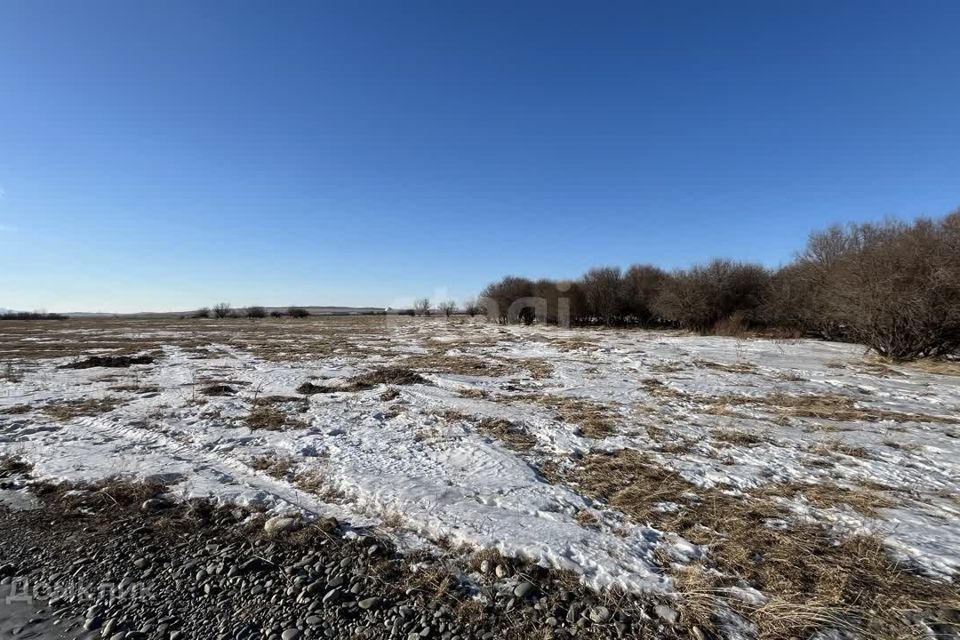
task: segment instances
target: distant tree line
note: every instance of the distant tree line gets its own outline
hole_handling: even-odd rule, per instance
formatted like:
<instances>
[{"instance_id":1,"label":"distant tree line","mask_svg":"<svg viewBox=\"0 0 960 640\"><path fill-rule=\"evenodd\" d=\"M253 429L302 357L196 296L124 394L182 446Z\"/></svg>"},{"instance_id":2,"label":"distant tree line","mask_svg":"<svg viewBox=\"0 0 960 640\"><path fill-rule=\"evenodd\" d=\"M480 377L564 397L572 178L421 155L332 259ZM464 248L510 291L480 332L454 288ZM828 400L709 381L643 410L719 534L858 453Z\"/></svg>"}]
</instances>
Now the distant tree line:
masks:
<instances>
[{"instance_id":1,"label":"distant tree line","mask_svg":"<svg viewBox=\"0 0 960 640\"><path fill-rule=\"evenodd\" d=\"M268 313L265 307L257 305L239 309L233 309L229 303L218 303L211 308L205 307L197 310L190 314L190 318L210 318L219 319L244 317L255 319L265 318L269 316L277 318L287 317L294 318L305 318L311 315L307 308L292 306L284 310L274 310Z\"/></svg>"},{"instance_id":2,"label":"distant tree line","mask_svg":"<svg viewBox=\"0 0 960 640\"><path fill-rule=\"evenodd\" d=\"M790 263L775 270L756 264L720 259L669 272L652 265L633 265L624 271L616 267L594 268L575 281L536 280L511 275L486 287L470 311L483 311L496 322L538 322L580 325L626 325L679 327L704 333L734 334L751 330L774 330L865 344L883 356L898 359L943 356L960 350L960 210L940 219L920 218L912 222L891 221L834 226L811 235L806 247Z\"/></svg>"},{"instance_id":3,"label":"distant tree line","mask_svg":"<svg viewBox=\"0 0 960 640\"><path fill-rule=\"evenodd\" d=\"M69 316L55 313L39 312L18 312L9 311L0 313L0 320L67 320Z\"/></svg>"}]
</instances>

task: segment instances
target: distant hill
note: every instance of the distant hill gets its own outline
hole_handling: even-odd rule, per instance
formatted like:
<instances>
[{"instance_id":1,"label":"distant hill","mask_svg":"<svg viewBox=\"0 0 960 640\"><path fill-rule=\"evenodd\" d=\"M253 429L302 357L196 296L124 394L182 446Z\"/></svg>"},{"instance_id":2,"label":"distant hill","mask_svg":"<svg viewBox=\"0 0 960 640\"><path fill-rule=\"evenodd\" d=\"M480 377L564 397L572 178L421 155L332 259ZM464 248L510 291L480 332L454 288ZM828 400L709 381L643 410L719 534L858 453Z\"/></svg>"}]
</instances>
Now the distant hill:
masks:
<instances>
[{"instance_id":1,"label":"distant hill","mask_svg":"<svg viewBox=\"0 0 960 640\"><path fill-rule=\"evenodd\" d=\"M322 306L308 306L289 305L274 307L264 307L267 313L275 311L285 311L292 306L305 309L312 315L359 315L385 312L385 308L375 307ZM122 313L90 312L70 312L63 314L70 317L83 318L110 317L154 317L191 315L195 310L186 311L154 312ZM242 312L246 307L235 307L233 311Z\"/></svg>"},{"instance_id":2,"label":"distant hill","mask_svg":"<svg viewBox=\"0 0 960 640\"><path fill-rule=\"evenodd\" d=\"M385 308L374 307L324 306L299 306L305 309L312 315L362 315L385 312ZM118 317L156 317L190 315L194 310L187 311L153 312L121 313L99 312L66 312L61 315L77 318ZM279 307L265 307L267 313L275 311L286 311L291 305ZM0 308L0 315L20 312L12 309ZM242 311L245 307L236 307L235 311Z\"/></svg>"}]
</instances>

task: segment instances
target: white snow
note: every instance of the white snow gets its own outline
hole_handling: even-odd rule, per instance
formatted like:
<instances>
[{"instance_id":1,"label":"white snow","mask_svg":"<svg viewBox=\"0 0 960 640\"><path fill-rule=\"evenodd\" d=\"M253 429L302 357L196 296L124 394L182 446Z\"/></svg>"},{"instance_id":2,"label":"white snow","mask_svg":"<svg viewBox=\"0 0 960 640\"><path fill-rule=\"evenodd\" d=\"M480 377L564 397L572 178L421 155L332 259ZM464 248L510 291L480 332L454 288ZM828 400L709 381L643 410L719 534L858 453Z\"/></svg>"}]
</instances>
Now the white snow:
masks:
<instances>
[{"instance_id":1,"label":"white snow","mask_svg":"<svg viewBox=\"0 0 960 640\"><path fill-rule=\"evenodd\" d=\"M677 560L696 558L703 550L671 533L632 523L607 508L540 477L531 462L600 448L653 450L650 428L692 444L687 450L651 455L698 486L746 490L774 482L881 483L910 498L870 519L849 509L816 510L799 498L792 507L799 514L830 523L839 530L882 533L892 550L936 576L954 576L960 568L960 502L960 425L960 379L893 365L885 375L867 367L861 347L812 341L743 340L659 332L510 327L473 323L392 319L365 345L377 356L338 353L323 359L279 363L266 361L232 344L210 344L217 357L207 358L169 344L155 364L121 369L59 370L68 358L41 360L25 368L20 381L0 380L0 410L29 403L29 413L0 415L0 454L15 453L33 462L35 477L77 480L124 474L162 479L184 496L210 496L225 502L264 505L277 513L293 509L345 519L358 525L403 522L394 534L407 546L440 540L486 547L580 573L590 586L670 592L671 586L652 563L653 552L661 547ZM400 386L398 400L381 400L382 387L362 392L313 395L304 414L294 414L306 427L280 432L248 429L242 421L255 397L296 394L295 388L310 378L342 379L377 366L446 348L453 354L469 354L511 364L537 357L553 366L553 375L539 379L522 370L498 377L427 373L431 385ZM777 422L761 407L736 407L734 416L709 413L704 399L733 395L761 397L771 394L837 394L855 399L859 406L927 416L923 421L833 422L812 417ZM588 439L541 404L505 398L535 393L586 399L609 406L616 417L618 433L604 440ZM293 458L299 471L315 471L336 499L329 501L251 468L251 459L264 454ZM538 440L531 452L521 455L475 429L479 417L505 418L525 426ZM124 401L111 412L59 422L42 411L49 403L110 396ZM226 380L241 391L233 396L198 399L203 379ZM864 446L870 457L834 455L825 467L816 444ZM758 434L763 441L748 446L719 441L711 436L718 428ZM587 508L600 516L600 527L584 527L574 516ZM163 340L179 330L140 328L136 336ZM109 389L119 383L159 388L150 394ZM654 394L646 382L652 378L683 395ZM464 390L486 391L502 397L464 397ZM763 597L745 589L741 598Z\"/></svg>"}]
</instances>

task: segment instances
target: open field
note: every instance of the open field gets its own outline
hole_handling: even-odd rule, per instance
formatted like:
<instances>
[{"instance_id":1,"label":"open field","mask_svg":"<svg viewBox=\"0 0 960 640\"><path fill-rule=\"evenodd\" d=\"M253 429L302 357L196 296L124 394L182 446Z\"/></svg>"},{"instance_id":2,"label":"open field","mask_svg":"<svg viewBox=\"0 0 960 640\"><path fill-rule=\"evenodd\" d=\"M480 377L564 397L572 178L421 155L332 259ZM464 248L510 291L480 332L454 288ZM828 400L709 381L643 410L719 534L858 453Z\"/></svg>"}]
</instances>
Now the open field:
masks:
<instances>
[{"instance_id":1,"label":"open field","mask_svg":"<svg viewBox=\"0 0 960 640\"><path fill-rule=\"evenodd\" d=\"M0 326L0 461L30 465L33 479L94 480L120 475L161 481L182 498L205 497L280 513L295 510L377 529L402 549L443 554L470 575L472 556L485 549L572 573L590 588L650 594L669 603L679 625L722 637L802 637L827 628L864 637L905 637L956 633L960 612L960 369L949 364L896 365L867 357L860 346L803 340L734 339L661 332L502 326L462 318L328 317L299 320L94 319L44 323L7 322Z\"/></svg>"}]
</instances>

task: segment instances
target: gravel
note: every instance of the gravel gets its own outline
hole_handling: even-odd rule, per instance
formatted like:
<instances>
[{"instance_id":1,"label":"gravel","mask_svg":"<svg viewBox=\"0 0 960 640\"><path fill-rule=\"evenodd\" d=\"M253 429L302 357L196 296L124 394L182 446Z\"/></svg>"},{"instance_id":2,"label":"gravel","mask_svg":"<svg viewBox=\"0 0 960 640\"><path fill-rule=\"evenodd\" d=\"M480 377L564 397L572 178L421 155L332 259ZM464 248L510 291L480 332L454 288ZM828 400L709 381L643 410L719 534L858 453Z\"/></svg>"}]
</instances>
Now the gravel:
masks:
<instances>
[{"instance_id":1,"label":"gravel","mask_svg":"<svg viewBox=\"0 0 960 640\"><path fill-rule=\"evenodd\" d=\"M207 503L177 504L161 498L161 489L134 485L76 491L40 487L40 508L21 512L0 512L0 573L7 589L26 584L29 592L42 591L44 598L37 601L62 635L42 637L184 640L191 638L292 640L302 638L436 639L453 640L546 637L568 639L656 637L668 639L683 636L653 608L659 603L642 598L608 597L572 585L568 577L506 558L478 573L419 555L414 565L387 541L332 520L312 521L286 516L269 518L237 508L215 508ZM437 574L450 577L438 586ZM9 594L0 590L0 602ZM0 625L5 609L0 605Z\"/></svg>"}]
</instances>

